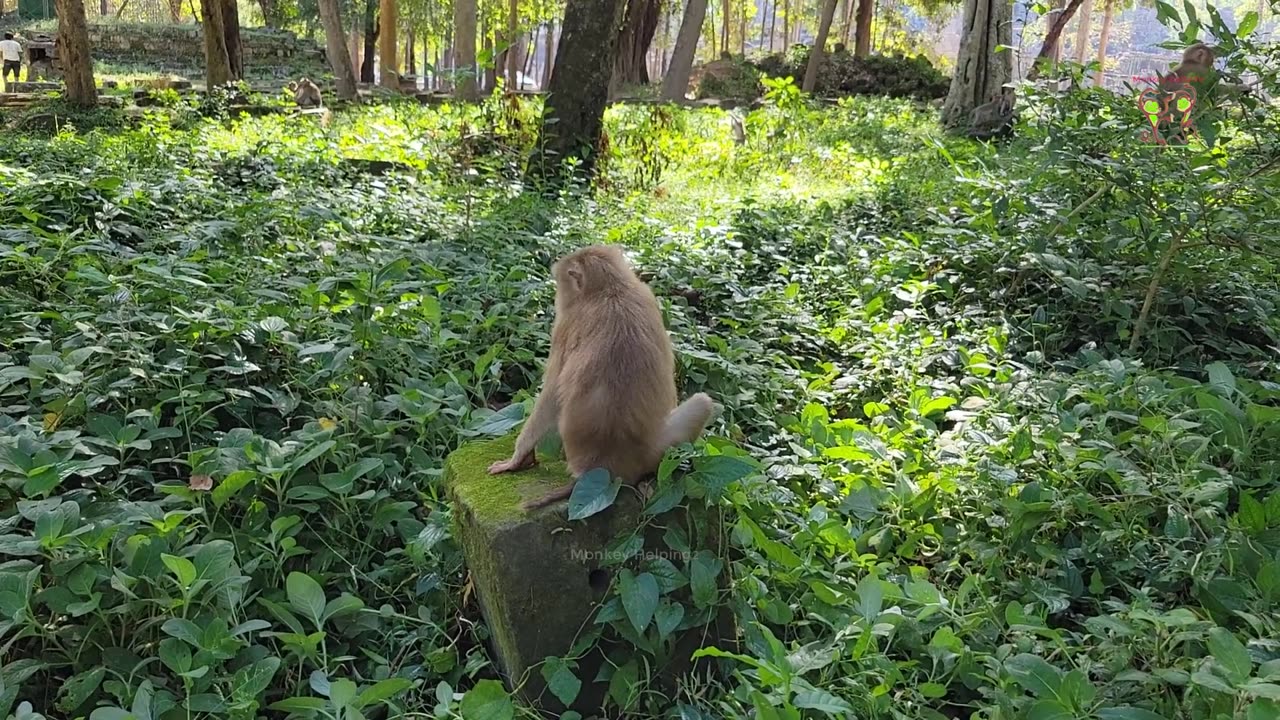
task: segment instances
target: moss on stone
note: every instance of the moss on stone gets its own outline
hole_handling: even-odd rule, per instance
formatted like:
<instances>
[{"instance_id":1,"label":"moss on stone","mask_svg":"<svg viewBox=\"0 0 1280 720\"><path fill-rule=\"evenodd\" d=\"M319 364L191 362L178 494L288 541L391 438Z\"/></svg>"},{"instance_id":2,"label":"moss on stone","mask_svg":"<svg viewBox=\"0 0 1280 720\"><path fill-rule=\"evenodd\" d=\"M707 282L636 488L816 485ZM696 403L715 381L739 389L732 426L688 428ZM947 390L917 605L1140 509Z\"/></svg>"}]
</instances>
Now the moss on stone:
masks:
<instances>
[{"instance_id":1,"label":"moss on stone","mask_svg":"<svg viewBox=\"0 0 1280 720\"><path fill-rule=\"evenodd\" d=\"M479 522L487 523L516 521L527 514L519 507L524 501L538 498L571 481L566 464L562 461L547 461L540 459L538 465L525 470L491 476L488 471L490 464L509 458L514 448L516 434L494 440L469 444L450 454L445 465L445 482L457 500L471 511Z\"/></svg>"}]
</instances>

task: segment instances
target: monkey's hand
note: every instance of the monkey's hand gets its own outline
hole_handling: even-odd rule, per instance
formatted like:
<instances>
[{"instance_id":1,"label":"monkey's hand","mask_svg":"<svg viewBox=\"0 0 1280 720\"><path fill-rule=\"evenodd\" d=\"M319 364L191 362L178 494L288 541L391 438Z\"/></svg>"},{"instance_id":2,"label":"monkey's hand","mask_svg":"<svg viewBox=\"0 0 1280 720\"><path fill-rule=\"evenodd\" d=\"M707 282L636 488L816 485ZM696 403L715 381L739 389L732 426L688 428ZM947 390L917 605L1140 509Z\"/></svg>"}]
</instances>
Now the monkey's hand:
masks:
<instances>
[{"instance_id":1,"label":"monkey's hand","mask_svg":"<svg viewBox=\"0 0 1280 720\"><path fill-rule=\"evenodd\" d=\"M525 469L536 465L536 461L534 453L530 453L523 457L513 457L506 460L493 463L489 468L490 475L498 474Z\"/></svg>"}]
</instances>

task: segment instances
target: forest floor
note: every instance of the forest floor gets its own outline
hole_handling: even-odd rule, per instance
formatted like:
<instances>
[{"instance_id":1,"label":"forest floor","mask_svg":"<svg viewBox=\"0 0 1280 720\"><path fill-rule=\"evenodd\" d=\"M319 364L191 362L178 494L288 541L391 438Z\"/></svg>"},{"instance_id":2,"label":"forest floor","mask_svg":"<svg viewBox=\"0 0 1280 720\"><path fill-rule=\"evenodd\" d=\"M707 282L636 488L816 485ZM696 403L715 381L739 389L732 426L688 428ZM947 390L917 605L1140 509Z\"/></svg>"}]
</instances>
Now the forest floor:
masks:
<instances>
[{"instance_id":1,"label":"forest floor","mask_svg":"<svg viewBox=\"0 0 1280 720\"><path fill-rule=\"evenodd\" d=\"M1280 271L1249 238L1277 235L1276 181L1245 148L1193 179L1181 157L1122 141L1140 128L1045 122L1004 148L941 137L932 114L909 102L858 99L815 110L784 89L746 117L747 143L738 145L723 111L616 106L608 116L609 150L593 193L528 194L515 167L533 144L535 105L491 102L476 108L386 105L338 114L329 126L280 116L228 121L158 115L136 127L6 138L0 146L0 632L0 718L20 701L52 717L254 717L255 707L319 718L391 704L391 716L505 718L515 712L498 687L440 484L443 457L462 443L515 428L547 352L552 306L551 261L585 242L623 243L663 303L685 393L708 391L726 410L662 497L720 508L733 552L638 564L631 570L657 579L662 609L638 581L615 588L596 632L623 643L610 676L611 700L631 717L1086 718L1280 718L1280 340ZM672 631L724 606L734 611L744 642L714 673L668 688L648 678ZM1180 247L1139 323L1151 276L1172 237ZM573 663L547 663L554 691L572 694ZM1220 202L1226 187L1256 190L1250 202ZM729 474L717 456L742 458ZM1045 117L1079 118L1060 106Z\"/></svg>"}]
</instances>

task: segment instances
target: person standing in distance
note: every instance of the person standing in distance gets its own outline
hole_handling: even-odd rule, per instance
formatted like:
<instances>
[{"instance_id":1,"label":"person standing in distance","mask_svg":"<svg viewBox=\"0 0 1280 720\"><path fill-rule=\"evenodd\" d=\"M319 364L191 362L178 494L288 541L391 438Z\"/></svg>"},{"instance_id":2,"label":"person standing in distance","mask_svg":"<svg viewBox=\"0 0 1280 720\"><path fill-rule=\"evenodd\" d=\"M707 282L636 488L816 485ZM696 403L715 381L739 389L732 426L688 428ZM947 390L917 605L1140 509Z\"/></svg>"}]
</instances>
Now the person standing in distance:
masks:
<instances>
[{"instance_id":1,"label":"person standing in distance","mask_svg":"<svg viewBox=\"0 0 1280 720\"><path fill-rule=\"evenodd\" d=\"M10 72L15 83L19 80L21 65L22 47L14 38L13 32L4 32L4 38L0 43L0 57L3 61L2 74L6 90L8 90Z\"/></svg>"}]
</instances>

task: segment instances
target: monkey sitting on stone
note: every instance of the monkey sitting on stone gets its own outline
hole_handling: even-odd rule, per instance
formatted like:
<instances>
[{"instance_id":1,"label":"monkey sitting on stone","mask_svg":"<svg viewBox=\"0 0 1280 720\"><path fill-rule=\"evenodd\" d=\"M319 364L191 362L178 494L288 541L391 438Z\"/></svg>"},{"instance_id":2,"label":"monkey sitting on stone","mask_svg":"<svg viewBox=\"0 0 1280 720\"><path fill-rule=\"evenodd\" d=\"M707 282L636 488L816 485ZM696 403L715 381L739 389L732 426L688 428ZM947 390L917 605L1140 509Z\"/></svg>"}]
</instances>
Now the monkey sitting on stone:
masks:
<instances>
[{"instance_id":1,"label":"monkey sitting on stone","mask_svg":"<svg viewBox=\"0 0 1280 720\"><path fill-rule=\"evenodd\" d=\"M1015 120L1014 104L1015 98L1012 91L1004 90L996 98L975 108L972 112L967 136L978 139L989 139L1009 136L1012 132Z\"/></svg>"},{"instance_id":2,"label":"monkey sitting on stone","mask_svg":"<svg viewBox=\"0 0 1280 720\"><path fill-rule=\"evenodd\" d=\"M321 108L323 104L321 90L314 82L304 76L299 80L286 86L289 91L293 93L294 101L299 108L306 109Z\"/></svg>"},{"instance_id":3,"label":"monkey sitting on stone","mask_svg":"<svg viewBox=\"0 0 1280 720\"><path fill-rule=\"evenodd\" d=\"M672 345L653 291L639 279L617 246L591 246L562 258L551 268L556 282L555 314L550 351L541 388L531 414L518 436L512 456L489 467L491 475L533 467L537 443L552 429L557 427L569 470L575 479L591 470L603 468L626 484L634 485L656 470L668 448L697 439L716 409L707 394L697 393L678 406ZM574 482L523 505L526 510L542 507L570 497Z\"/></svg>"}]
</instances>

